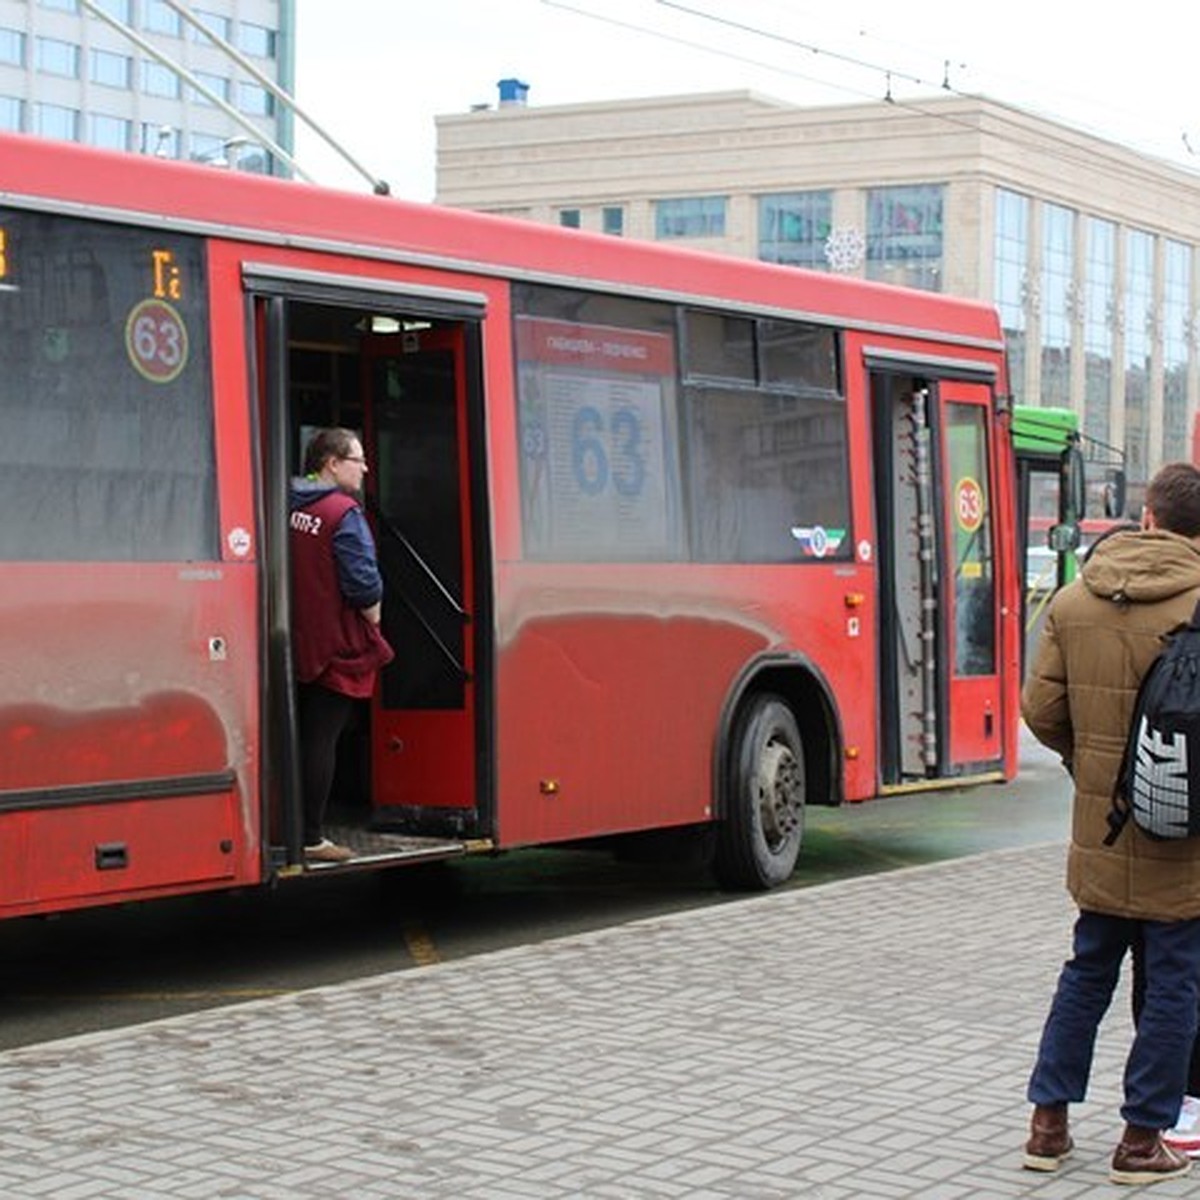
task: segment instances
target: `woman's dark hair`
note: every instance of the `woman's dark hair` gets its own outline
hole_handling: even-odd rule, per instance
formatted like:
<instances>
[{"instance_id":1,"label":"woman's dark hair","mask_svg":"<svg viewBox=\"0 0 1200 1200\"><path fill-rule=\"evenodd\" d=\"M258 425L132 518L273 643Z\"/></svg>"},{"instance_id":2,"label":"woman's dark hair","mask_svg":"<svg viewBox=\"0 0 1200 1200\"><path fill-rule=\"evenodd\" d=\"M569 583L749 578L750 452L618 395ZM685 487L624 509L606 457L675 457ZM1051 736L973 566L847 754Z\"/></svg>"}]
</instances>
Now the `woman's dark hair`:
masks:
<instances>
[{"instance_id":1,"label":"woman's dark hair","mask_svg":"<svg viewBox=\"0 0 1200 1200\"><path fill-rule=\"evenodd\" d=\"M357 436L353 431L343 428L335 427L319 429L312 437L305 450L303 469L306 475L318 474L329 460L335 458L345 458L351 455Z\"/></svg>"}]
</instances>

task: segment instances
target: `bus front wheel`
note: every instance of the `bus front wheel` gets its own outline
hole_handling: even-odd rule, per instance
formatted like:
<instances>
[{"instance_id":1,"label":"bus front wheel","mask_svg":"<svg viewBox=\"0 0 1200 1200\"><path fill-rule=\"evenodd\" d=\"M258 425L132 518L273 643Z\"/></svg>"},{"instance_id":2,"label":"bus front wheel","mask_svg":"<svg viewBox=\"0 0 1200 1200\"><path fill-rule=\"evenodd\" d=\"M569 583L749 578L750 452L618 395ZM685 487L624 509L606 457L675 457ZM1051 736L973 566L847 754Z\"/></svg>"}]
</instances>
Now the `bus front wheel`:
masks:
<instances>
[{"instance_id":1,"label":"bus front wheel","mask_svg":"<svg viewBox=\"0 0 1200 1200\"><path fill-rule=\"evenodd\" d=\"M730 748L723 817L719 826L714 867L719 882L726 887L762 891L787 881L794 869L803 837L806 779L803 743L794 716L785 702L777 695L761 694L749 700L735 723Z\"/></svg>"}]
</instances>

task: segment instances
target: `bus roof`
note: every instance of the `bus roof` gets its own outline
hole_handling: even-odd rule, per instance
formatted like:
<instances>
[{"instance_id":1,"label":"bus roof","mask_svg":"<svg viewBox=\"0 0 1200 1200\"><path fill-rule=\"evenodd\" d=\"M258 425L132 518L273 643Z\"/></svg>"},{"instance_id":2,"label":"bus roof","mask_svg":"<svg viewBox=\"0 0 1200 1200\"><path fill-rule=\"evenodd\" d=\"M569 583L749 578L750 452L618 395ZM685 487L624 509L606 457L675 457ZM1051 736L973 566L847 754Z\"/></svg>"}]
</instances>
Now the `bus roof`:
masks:
<instances>
[{"instance_id":1,"label":"bus roof","mask_svg":"<svg viewBox=\"0 0 1200 1200\"><path fill-rule=\"evenodd\" d=\"M617 285L627 293L679 297L698 303L728 304L888 333L930 332L940 341L996 351L1004 346L996 309L976 301L722 255L381 196L351 193L294 181L87 147L20 134L0 134L0 204L187 229L213 236L363 256L385 261L421 263L498 276L554 280L577 286Z\"/></svg>"}]
</instances>

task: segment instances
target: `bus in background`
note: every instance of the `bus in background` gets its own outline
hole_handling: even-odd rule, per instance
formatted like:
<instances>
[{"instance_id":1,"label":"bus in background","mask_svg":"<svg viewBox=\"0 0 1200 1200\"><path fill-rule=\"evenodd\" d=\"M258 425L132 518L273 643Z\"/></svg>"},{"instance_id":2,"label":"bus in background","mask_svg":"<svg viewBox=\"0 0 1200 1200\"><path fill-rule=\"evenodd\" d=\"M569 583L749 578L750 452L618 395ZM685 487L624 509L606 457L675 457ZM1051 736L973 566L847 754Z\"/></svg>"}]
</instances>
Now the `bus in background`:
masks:
<instances>
[{"instance_id":1,"label":"bus in background","mask_svg":"<svg viewBox=\"0 0 1200 1200\"><path fill-rule=\"evenodd\" d=\"M724 885L765 889L789 877L802 841L805 807L1010 778L1016 772L1020 646L1015 481L1002 337L995 311L977 303L761 263L24 137L0 135L0 409L3 413L0 638L0 915L31 914L554 843L586 843L653 830L704 831ZM304 863L290 638L287 489L312 429L332 424L357 431L370 464L367 498L386 582L383 628L398 653L343 745L329 833L357 853L348 865Z\"/></svg>"},{"instance_id":2,"label":"bus in background","mask_svg":"<svg viewBox=\"0 0 1200 1200\"><path fill-rule=\"evenodd\" d=\"M1123 451L1081 433L1079 415L1070 408L1016 404L1013 415L1013 438L1017 470L1018 554L1025 565L1022 598L1023 625L1027 647L1038 631L1045 608L1055 590L1075 577L1080 555L1097 537L1123 518L1126 501L1126 484Z\"/></svg>"}]
</instances>

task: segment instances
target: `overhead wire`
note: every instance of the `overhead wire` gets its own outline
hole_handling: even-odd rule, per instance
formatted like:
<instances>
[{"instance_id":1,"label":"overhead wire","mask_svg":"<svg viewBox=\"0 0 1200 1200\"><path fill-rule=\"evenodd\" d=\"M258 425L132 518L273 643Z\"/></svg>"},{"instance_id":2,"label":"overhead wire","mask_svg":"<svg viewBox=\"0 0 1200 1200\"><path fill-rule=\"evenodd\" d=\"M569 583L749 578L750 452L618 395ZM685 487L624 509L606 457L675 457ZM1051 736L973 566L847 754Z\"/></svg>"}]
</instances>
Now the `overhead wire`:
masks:
<instances>
[{"instance_id":1,"label":"overhead wire","mask_svg":"<svg viewBox=\"0 0 1200 1200\"><path fill-rule=\"evenodd\" d=\"M647 25L601 13L564 0L540 0L546 6L733 61L740 62L789 78L802 80L861 99L879 101L979 134L979 123L942 110L920 100L897 97L891 89L893 79L937 89L963 99L978 100L982 95L957 89L949 81L949 63L955 59L944 57L945 71L942 82L937 84L914 73L850 55L699 9L676 0L652 0L659 6L753 36L799 48L815 55L883 77L884 90L867 89L801 71ZM1045 148L1047 155L1065 164L1090 170L1104 169L1093 154L1067 145L1070 130L1095 136L1121 148L1146 154L1109 135L1084 128L1038 107L1015 104L998 97L989 97L999 104L1063 125L1063 132L1047 135L1059 145ZM1189 174L1191 168L1158 155L1151 155L1169 167ZM1123 176L1127 168L1115 165L1111 170Z\"/></svg>"}]
</instances>

